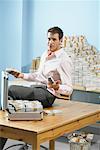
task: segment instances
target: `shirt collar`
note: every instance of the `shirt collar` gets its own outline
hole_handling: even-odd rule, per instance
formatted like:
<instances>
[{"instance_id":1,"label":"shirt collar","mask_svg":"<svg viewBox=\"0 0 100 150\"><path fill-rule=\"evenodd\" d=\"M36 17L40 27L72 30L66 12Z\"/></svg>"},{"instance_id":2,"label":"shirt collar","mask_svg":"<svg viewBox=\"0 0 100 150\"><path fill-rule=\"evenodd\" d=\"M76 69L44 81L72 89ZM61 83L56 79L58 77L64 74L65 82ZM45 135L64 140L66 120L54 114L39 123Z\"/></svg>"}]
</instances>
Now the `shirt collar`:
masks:
<instances>
[{"instance_id":1,"label":"shirt collar","mask_svg":"<svg viewBox=\"0 0 100 150\"><path fill-rule=\"evenodd\" d=\"M63 48L60 49L56 51L55 52L55 56L58 57L62 54Z\"/></svg>"}]
</instances>

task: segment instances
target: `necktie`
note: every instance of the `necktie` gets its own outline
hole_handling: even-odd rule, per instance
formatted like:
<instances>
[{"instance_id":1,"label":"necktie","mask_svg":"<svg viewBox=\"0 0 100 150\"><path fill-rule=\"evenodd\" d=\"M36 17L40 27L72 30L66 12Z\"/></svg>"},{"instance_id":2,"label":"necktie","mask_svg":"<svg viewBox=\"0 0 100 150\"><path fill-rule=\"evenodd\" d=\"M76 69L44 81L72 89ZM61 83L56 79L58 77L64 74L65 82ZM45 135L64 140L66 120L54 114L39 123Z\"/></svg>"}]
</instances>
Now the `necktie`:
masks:
<instances>
[{"instance_id":1,"label":"necktie","mask_svg":"<svg viewBox=\"0 0 100 150\"><path fill-rule=\"evenodd\" d=\"M49 60L55 57L55 53L49 50L47 54L46 60Z\"/></svg>"}]
</instances>

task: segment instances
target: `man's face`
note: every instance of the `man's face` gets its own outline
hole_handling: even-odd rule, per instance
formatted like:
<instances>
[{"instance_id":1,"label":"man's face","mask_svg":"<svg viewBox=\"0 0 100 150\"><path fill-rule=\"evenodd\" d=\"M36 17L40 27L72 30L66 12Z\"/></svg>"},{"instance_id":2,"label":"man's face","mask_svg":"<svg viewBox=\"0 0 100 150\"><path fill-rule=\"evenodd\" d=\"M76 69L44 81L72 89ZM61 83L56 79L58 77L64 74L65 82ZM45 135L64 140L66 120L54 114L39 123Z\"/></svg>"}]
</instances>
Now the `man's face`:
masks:
<instances>
[{"instance_id":1,"label":"man's face","mask_svg":"<svg viewBox=\"0 0 100 150\"><path fill-rule=\"evenodd\" d=\"M48 50L49 50L53 52L58 50L62 47L61 46L62 39L59 40L59 34L57 33L53 34L50 32L48 32Z\"/></svg>"}]
</instances>

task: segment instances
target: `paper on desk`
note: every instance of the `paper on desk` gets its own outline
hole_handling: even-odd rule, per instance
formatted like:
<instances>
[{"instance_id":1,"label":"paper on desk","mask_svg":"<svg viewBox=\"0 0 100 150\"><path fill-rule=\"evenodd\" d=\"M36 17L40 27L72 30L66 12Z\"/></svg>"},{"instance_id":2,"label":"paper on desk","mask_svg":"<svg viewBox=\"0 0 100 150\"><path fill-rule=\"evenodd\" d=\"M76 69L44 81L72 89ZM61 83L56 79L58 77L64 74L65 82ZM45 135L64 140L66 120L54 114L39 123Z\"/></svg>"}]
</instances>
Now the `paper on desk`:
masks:
<instances>
[{"instance_id":1,"label":"paper on desk","mask_svg":"<svg viewBox=\"0 0 100 150\"><path fill-rule=\"evenodd\" d=\"M47 115L51 115L62 114L62 110L44 110L44 113Z\"/></svg>"}]
</instances>

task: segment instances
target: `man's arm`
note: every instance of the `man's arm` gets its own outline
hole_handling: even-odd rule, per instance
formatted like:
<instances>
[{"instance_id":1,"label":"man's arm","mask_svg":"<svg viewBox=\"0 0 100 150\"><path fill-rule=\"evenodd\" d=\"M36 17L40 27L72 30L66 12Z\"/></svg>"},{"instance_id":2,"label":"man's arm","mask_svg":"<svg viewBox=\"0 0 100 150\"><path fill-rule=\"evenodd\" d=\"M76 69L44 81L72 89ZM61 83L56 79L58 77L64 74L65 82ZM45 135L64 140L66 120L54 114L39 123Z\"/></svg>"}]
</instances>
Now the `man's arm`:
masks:
<instances>
[{"instance_id":1,"label":"man's arm","mask_svg":"<svg viewBox=\"0 0 100 150\"><path fill-rule=\"evenodd\" d=\"M71 59L65 54L59 57L61 57L60 59L60 63L56 70L57 73L54 73L55 78L52 76L53 77L55 81L59 81L58 82L54 82L56 83L51 86L50 87L58 90L57 91L57 92L65 94L71 94L73 90L72 85L72 75L73 65Z\"/></svg>"},{"instance_id":2,"label":"man's arm","mask_svg":"<svg viewBox=\"0 0 100 150\"><path fill-rule=\"evenodd\" d=\"M23 78L23 74L19 71L15 70L17 69L11 68L6 68L6 72L7 72L17 78Z\"/></svg>"},{"instance_id":3,"label":"man's arm","mask_svg":"<svg viewBox=\"0 0 100 150\"><path fill-rule=\"evenodd\" d=\"M60 65L59 72L61 78L62 84L59 85L59 91L61 91L65 93L71 94L73 90L72 83L72 75L73 65L71 60L68 56L64 59L63 59Z\"/></svg>"}]
</instances>

